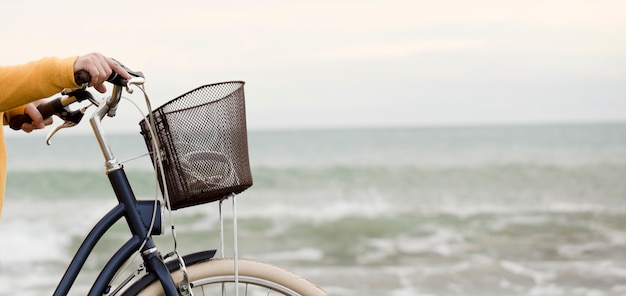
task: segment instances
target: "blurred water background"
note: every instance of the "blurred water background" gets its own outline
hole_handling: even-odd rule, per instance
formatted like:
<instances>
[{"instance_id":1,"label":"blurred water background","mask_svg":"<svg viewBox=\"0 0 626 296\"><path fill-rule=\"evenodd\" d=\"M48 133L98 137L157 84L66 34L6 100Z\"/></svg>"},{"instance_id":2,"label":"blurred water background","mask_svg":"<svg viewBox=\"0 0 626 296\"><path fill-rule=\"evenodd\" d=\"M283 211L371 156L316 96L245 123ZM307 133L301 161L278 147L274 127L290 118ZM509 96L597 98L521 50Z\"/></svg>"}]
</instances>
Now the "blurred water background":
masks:
<instances>
[{"instance_id":1,"label":"blurred water background","mask_svg":"<svg viewBox=\"0 0 626 296\"><path fill-rule=\"evenodd\" d=\"M334 295L625 295L626 287L626 124L580 124L566 125L494 126L280 131L253 131L249 132L250 156L255 185L238 196L240 256L268 261L302 273ZM0 295L50 295L83 238L100 217L115 205L95 139L81 135L58 135L50 148L44 145L43 134L8 139L9 173L4 211L0 225ZM210 204L174 211L181 252L219 248L217 204ZM126 238L126 228L120 225L104 238L79 278L75 294L82 296L100 267ZM154 175L147 156L124 164L138 198L149 199L155 195ZM121 161L146 153L141 135L112 135L110 144ZM158 241L165 252L173 248L168 233ZM229 217L231 209L226 202L224 210Z\"/></svg>"}]
</instances>

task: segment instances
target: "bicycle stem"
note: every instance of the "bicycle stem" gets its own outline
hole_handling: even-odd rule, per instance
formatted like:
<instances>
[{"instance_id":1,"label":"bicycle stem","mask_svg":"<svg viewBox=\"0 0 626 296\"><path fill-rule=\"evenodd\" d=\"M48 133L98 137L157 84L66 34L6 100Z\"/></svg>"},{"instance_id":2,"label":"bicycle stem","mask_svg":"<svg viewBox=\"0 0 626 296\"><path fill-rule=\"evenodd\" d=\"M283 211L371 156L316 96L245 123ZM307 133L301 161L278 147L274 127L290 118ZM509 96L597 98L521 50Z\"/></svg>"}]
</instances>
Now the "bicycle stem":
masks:
<instances>
[{"instance_id":1,"label":"bicycle stem","mask_svg":"<svg viewBox=\"0 0 626 296\"><path fill-rule=\"evenodd\" d=\"M122 166L115 157L107 141L102 128L101 122L105 116L114 117L124 89L125 87L127 92L132 93L131 85L139 86L143 84L145 81L143 77L134 77L126 82L126 86L122 86L115 84L113 86L112 93L110 97L97 105L97 109L92 115L90 119L90 123L95 136L103 154L105 161L106 175L122 168Z\"/></svg>"},{"instance_id":2,"label":"bicycle stem","mask_svg":"<svg viewBox=\"0 0 626 296\"><path fill-rule=\"evenodd\" d=\"M102 127L101 122L105 115L111 117L115 116L115 112L122 95L123 90L123 86L113 85L112 95L106 101L99 104L96 110L92 115L90 119L90 123L95 136L105 159L106 175L123 167L119 162L118 162L111 149L104 134Z\"/></svg>"}]
</instances>

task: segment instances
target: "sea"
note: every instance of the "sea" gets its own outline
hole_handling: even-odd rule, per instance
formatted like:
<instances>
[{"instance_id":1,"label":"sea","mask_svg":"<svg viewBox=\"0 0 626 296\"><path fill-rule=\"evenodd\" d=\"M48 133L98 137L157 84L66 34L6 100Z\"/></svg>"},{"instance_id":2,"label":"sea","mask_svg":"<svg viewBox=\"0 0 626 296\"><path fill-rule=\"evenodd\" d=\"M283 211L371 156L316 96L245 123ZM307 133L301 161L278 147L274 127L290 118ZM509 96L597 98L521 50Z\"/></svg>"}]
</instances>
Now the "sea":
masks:
<instances>
[{"instance_id":1,"label":"sea","mask_svg":"<svg viewBox=\"0 0 626 296\"><path fill-rule=\"evenodd\" d=\"M389 296L452 295L579 295L595 296L626 295L626 123L565 124L417 127L252 131L248 132L250 163L255 185L221 205L226 230L223 249L219 237L219 202L180 209L170 213L176 227L176 248L181 254L213 248L230 257L234 252L233 217L237 217L237 248L239 256L273 263L305 276L332 295ZM51 295L82 239L101 216L117 203L104 172L103 158L94 139L88 135L57 135L47 147L42 133L8 138L9 165L5 204L0 223L0 295ZM111 134L109 145L124 165L138 199L151 199L160 194L141 134ZM125 225L116 225L94 250L71 295L84 295L101 267L128 237ZM163 254L175 249L170 230L156 239Z\"/></svg>"}]
</instances>

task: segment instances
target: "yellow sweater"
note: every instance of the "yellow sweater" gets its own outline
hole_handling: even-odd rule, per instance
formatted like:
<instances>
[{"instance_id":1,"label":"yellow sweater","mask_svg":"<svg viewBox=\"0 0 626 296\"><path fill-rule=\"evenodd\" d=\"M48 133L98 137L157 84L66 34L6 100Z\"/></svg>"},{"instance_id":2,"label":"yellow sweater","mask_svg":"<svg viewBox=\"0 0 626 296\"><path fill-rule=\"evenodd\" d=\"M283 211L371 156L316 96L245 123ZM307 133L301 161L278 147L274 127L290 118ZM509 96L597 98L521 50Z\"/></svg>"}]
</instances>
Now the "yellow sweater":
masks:
<instances>
[{"instance_id":1,"label":"yellow sweater","mask_svg":"<svg viewBox=\"0 0 626 296\"><path fill-rule=\"evenodd\" d=\"M65 88L71 88L78 87L74 80L74 64L77 57L60 59L58 58L47 58L21 65L9 66L0 66L0 122L4 125L8 123L11 117L17 114L23 114L23 105L36 100L49 97L61 91ZM0 127L0 215L1 215L5 189L6 179L6 147L4 137L4 130Z\"/></svg>"}]
</instances>

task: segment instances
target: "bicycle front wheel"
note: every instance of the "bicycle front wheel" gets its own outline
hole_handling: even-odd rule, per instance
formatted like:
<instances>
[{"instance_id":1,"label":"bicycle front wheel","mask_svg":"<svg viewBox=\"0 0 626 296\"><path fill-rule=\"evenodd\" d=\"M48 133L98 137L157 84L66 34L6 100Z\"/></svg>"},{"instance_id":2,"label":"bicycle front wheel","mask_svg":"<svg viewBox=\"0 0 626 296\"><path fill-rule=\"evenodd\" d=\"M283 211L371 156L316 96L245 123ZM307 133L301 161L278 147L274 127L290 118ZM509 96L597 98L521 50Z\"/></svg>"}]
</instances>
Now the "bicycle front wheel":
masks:
<instances>
[{"instance_id":1,"label":"bicycle front wheel","mask_svg":"<svg viewBox=\"0 0 626 296\"><path fill-rule=\"evenodd\" d=\"M247 259L238 259L238 286L235 288L234 259L212 259L187 266L188 279L192 288L194 295L235 295L235 289L239 289L239 295L276 295L299 296L323 296L327 295L322 289L305 278L283 268L266 263ZM146 285L138 295L144 296L163 295L163 291L161 285L157 280ZM174 281L178 283L182 280L182 272L176 271L171 273Z\"/></svg>"}]
</instances>

